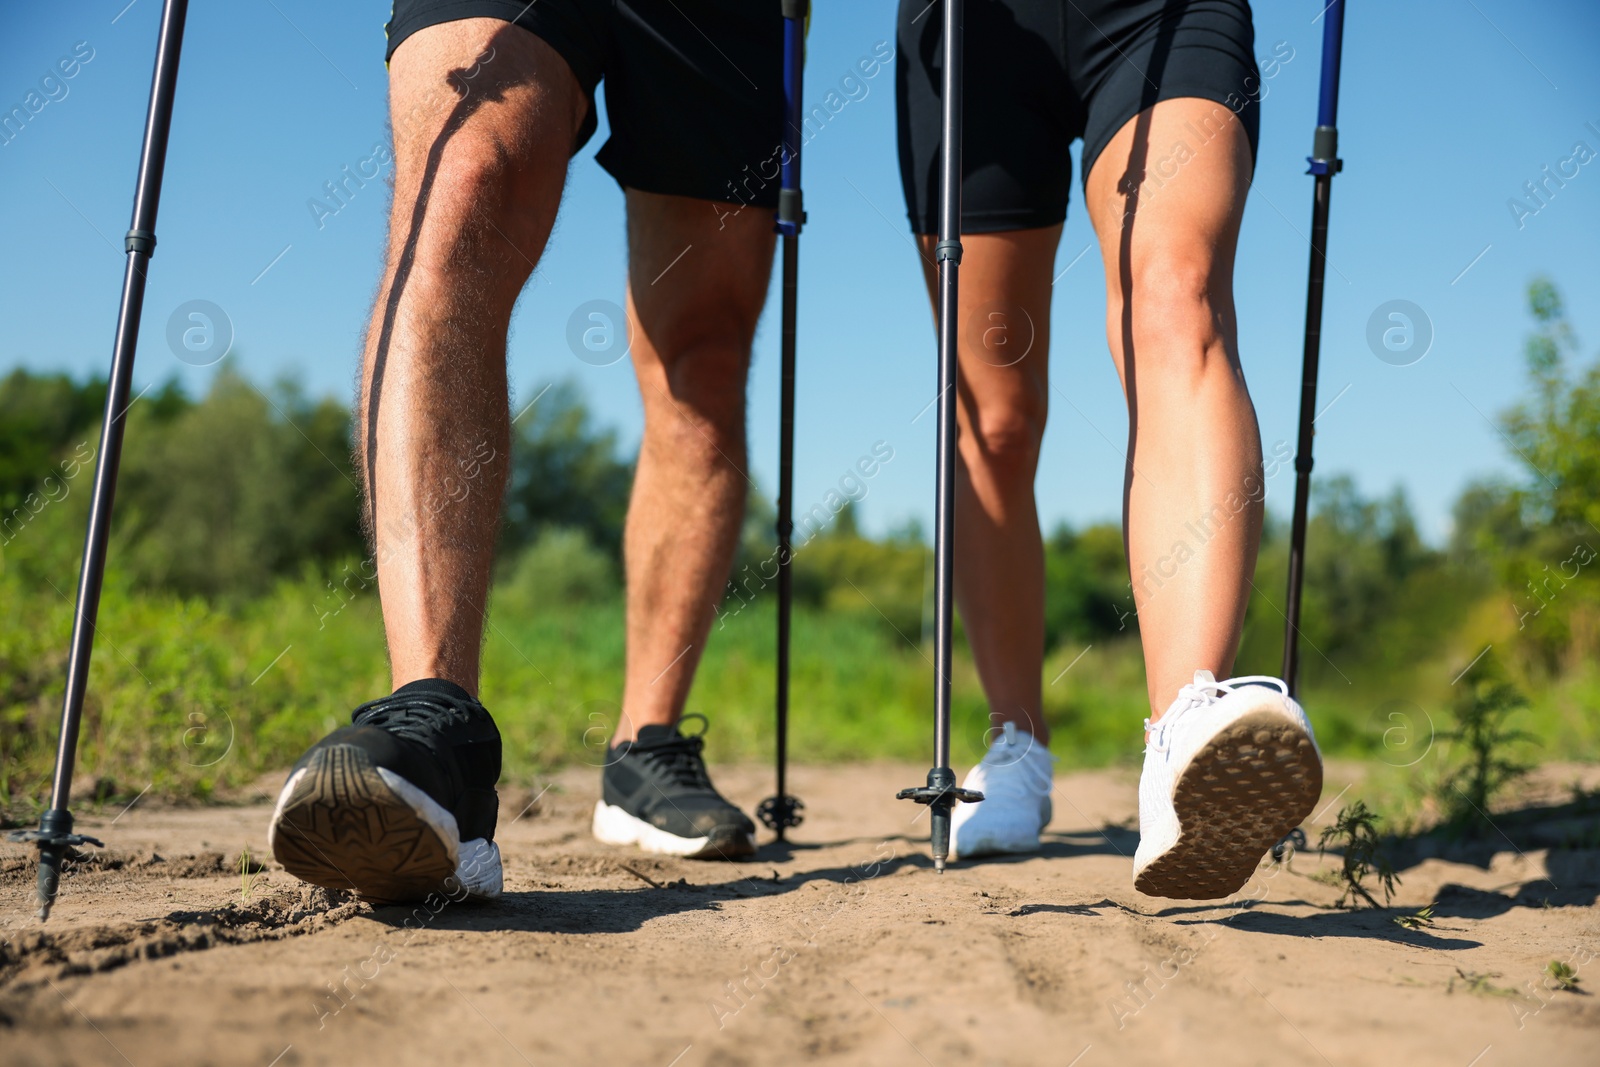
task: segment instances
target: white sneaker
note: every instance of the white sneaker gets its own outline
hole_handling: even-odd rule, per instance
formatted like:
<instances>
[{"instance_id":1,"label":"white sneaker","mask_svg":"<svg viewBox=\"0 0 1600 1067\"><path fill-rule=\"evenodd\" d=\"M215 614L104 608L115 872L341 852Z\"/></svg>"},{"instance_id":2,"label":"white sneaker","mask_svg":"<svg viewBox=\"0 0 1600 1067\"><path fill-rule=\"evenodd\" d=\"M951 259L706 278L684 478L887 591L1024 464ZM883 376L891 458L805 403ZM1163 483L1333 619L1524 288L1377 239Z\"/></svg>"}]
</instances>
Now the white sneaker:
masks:
<instances>
[{"instance_id":1,"label":"white sneaker","mask_svg":"<svg viewBox=\"0 0 1600 1067\"><path fill-rule=\"evenodd\" d=\"M967 775L962 787L984 792L983 802L958 804L952 818L951 849L955 857L965 859L988 855L1038 851L1040 833L1052 816L1053 756L1029 732L1017 730L1009 721L979 764Z\"/></svg>"},{"instance_id":2,"label":"white sneaker","mask_svg":"<svg viewBox=\"0 0 1600 1067\"><path fill-rule=\"evenodd\" d=\"M1140 840L1134 860L1134 888L1147 895L1185 899L1217 899L1238 891L1250 878L1264 853L1311 814L1322 787L1322 765L1309 720L1281 680L1257 675L1217 682L1209 671L1197 671L1192 684L1184 686L1170 709L1153 726L1146 720L1149 735L1140 785Z\"/></svg>"}]
</instances>

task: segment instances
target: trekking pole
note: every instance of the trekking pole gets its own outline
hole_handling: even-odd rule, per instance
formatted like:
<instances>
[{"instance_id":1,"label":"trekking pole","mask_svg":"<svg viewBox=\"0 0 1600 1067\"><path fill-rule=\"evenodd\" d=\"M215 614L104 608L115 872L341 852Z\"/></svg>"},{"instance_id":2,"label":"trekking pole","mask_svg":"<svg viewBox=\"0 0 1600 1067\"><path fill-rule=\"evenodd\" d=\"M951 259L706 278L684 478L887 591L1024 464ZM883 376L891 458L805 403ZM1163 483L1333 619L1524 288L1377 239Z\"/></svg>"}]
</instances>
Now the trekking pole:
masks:
<instances>
[{"instance_id":1,"label":"trekking pole","mask_svg":"<svg viewBox=\"0 0 1600 1067\"><path fill-rule=\"evenodd\" d=\"M780 162L781 174L776 230L782 237L782 312L779 484L776 527L778 542L778 608L776 686L776 794L761 802L756 812L764 825L775 831L777 841L785 841L786 829L803 822L804 803L786 791L792 599L792 538L798 239L805 217L800 186L800 141L803 113L802 97L805 27L808 0L783 0L785 113Z\"/></svg>"},{"instance_id":2,"label":"trekking pole","mask_svg":"<svg viewBox=\"0 0 1600 1067\"><path fill-rule=\"evenodd\" d=\"M939 239L935 249L939 273L938 320L937 470L935 552L935 667L934 762L925 786L902 789L896 796L929 806L931 847L936 871L943 873L949 851L951 812L956 801L977 802L983 800L982 792L957 788L955 775L950 766L950 692L952 649L953 569L956 445L958 270L962 252L960 238L962 126L963 0L943 0L942 136L940 170Z\"/></svg>"},{"instance_id":3,"label":"trekking pole","mask_svg":"<svg viewBox=\"0 0 1600 1067\"><path fill-rule=\"evenodd\" d=\"M99 840L72 832L73 819L69 809L71 783L105 565L110 523L146 280L146 267L156 244L155 227L188 0L164 0L131 222L125 241L127 259L76 602L54 779L49 809L42 814L39 830L11 832L10 841L37 843L40 855L37 888L40 921L47 919L59 887L61 863L70 848L87 843L102 846Z\"/></svg>"},{"instance_id":4,"label":"trekking pole","mask_svg":"<svg viewBox=\"0 0 1600 1067\"><path fill-rule=\"evenodd\" d=\"M1331 0L1325 10L1318 116L1308 174L1314 175L1314 194L1297 455L1295 460L1296 484L1289 563L1283 677L1291 697L1297 694L1299 655L1298 643L1309 491L1313 459L1313 442L1326 256L1326 244L1332 176L1343 168L1338 153L1336 124L1344 10L1344 0Z\"/></svg>"}]
</instances>

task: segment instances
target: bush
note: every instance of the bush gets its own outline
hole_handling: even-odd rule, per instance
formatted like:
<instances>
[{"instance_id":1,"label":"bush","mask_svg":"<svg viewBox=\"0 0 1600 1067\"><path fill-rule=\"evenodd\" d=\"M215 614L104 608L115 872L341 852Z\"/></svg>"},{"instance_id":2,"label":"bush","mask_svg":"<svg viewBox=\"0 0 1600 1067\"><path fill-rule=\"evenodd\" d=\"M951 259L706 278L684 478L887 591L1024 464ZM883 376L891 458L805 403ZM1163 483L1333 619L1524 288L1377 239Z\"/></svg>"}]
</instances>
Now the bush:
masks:
<instances>
[{"instance_id":1,"label":"bush","mask_svg":"<svg viewBox=\"0 0 1600 1067\"><path fill-rule=\"evenodd\" d=\"M931 594L931 575L927 574L932 552L920 542L898 540L874 541L861 537L846 509L832 530L815 536L797 548L794 559L794 585L797 602L827 610L862 616L892 626L909 644L920 645L923 627L925 587Z\"/></svg>"},{"instance_id":2,"label":"bush","mask_svg":"<svg viewBox=\"0 0 1600 1067\"><path fill-rule=\"evenodd\" d=\"M615 560L620 560L623 526L631 490L634 462L619 456L616 432L595 428L575 384L563 381L544 388L514 426L512 465L501 535L502 549L513 551L533 543L545 528L575 528Z\"/></svg>"},{"instance_id":3,"label":"bush","mask_svg":"<svg viewBox=\"0 0 1600 1067\"><path fill-rule=\"evenodd\" d=\"M1054 648L1065 642L1078 643L1115 635L1138 634L1137 617L1133 609L1122 530L1115 524L1096 524L1079 533L1062 523L1045 542L1046 599L1045 608L1046 648Z\"/></svg>"},{"instance_id":4,"label":"bush","mask_svg":"<svg viewBox=\"0 0 1600 1067\"><path fill-rule=\"evenodd\" d=\"M578 606L614 600L620 592L616 565L608 554L593 544L582 530L550 526L542 531L532 545L525 549L505 568L506 578L495 590L495 608L498 613L523 616L559 605Z\"/></svg>"},{"instance_id":5,"label":"bush","mask_svg":"<svg viewBox=\"0 0 1600 1067\"><path fill-rule=\"evenodd\" d=\"M19 368L0 381L0 511L7 515L20 506L64 453L72 452L75 444L83 443L90 455L94 450L91 431L104 408L106 387L104 379L91 378L79 386L64 374L36 375Z\"/></svg>"},{"instance_id":6,"label":"bush","mask_svg":"<svg viewBox=\"0 0 1600 1067\"><path fill-rule=\"evenodd\" d=\"M307 563L325 565L363 553L359 496L350 462L349 415L335 400L309 401L287 382L265 392L248 383L232 366L223 366L204 400L165 420L141 403L131 408L116 502L114 566L126 571L140 586L207 598L258 596L277 579L297 572Z\"/></svg>"}]
</instances>

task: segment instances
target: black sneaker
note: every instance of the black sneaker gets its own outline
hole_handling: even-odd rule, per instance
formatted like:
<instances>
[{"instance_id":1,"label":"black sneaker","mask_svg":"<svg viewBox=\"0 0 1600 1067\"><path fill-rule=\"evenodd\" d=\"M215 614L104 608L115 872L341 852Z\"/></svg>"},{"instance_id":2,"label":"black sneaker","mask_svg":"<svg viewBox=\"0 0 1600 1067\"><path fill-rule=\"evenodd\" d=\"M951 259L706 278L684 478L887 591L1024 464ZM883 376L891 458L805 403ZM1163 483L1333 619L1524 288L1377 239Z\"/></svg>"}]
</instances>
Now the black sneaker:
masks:
<instances>
[{"instance_id":1,"label":"black sneaker","mask_svg":"<svg viewBox=\"0 0 1600 1067\"><path fill-rule=\"evenodd\" d=\"M736 859L751 856L756 848L754 823L716 791L710 782L702 755L703 734L683 735L673 726L649 725L640 728L638 739L610 748L602 777L602 799L597 803L593 821L593 836L607 844L636 845L646 852L702 859ZM706 722L704 716L686 716Z\"/></svg>"},{"instance_id":2,"label":"black sneaker","mask_svg":"<svg viewBox=\"0 0 1600 1067\"><path fill-rule=\"evenodd\" d=\"M349 890L376 904L416 901L436 892L490 899L500 896L502 881L501 858L493 839L498 810L497 782L501 763L501 737L489 713L461 687L441 679L424 679L404 685L394 693L356 708L349 727L341 727L313 746L295 765L278 799L267 839L275 857L294 876L322 887Z\"/></svg>"}]
</instances>

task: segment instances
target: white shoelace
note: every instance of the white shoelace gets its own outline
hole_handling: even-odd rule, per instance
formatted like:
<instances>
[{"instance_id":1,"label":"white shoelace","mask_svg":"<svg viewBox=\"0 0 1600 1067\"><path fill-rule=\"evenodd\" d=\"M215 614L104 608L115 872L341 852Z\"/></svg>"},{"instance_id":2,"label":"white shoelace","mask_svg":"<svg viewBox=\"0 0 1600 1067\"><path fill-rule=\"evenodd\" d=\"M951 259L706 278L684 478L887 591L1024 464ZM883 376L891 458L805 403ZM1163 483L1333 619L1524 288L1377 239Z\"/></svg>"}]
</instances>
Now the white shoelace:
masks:
<instances>
[{"instance_id":1,"label":"white shoelace","mask_svg":"<svg viewBox=\"0 0 1600 1067\"><path fill-rule=\"evenodd\" d=\"M1167 712L1158 721L1144 720L1144 726L1149 735L1148 748L1159 753L1166 753L1170 745L1170 734L1179 719L1193 708L1208 706L1228 694L1246 685L1268 685L1288 696L1287 687L1281 679L1269 676L1242 676L1218 682L1209 671L1197 671L1192 682L1181 687L1177 698Z\"/></svg>"}]
</instances>

